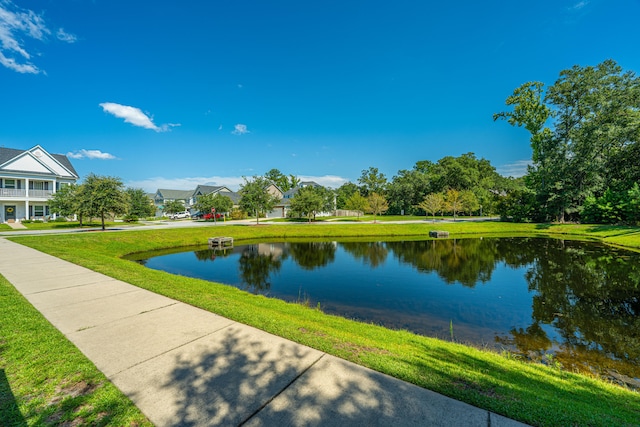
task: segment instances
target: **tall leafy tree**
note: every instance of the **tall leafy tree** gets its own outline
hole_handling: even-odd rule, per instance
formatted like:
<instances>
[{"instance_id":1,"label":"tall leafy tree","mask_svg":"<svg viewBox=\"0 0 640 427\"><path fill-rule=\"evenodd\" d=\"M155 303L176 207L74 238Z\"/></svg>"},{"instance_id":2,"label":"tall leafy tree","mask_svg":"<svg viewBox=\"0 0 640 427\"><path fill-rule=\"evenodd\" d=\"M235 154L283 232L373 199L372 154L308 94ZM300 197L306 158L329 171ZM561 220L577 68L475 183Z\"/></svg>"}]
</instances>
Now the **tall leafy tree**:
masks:
<instances>
[{"instance_id":1,"label":"tall leafy tree","mask_svg":"<svg viewBox=\"0 0 640 427\"><path fill-rule=\"evenodd\" d=\"M346 205L349 198L355 193L359 194L359 190L357 185L351 182L346 182L335 190L336 198L336 209L350 209Z\"/></svg>"},{"instance_id":2,"label":"tall leafy tree","mask_svg":"<svg viewBox=\"0 0 640 427\"><path fill-rule=\"evenodd\" d=\"M318 212L322 211L324 204L323 196L312 186L305 186L307 187L300 188L291 200L290 207L292 213L297 216L303 216L307 218L309 223L313 219Z\"/></svg>"},{"instance_id":3,"label":"tall leafy tree","mask_svg":"<svg viewBox=\"0 0 640 427\"><path fill-rule=\"evenodd\" d=\"M177 200L169 200L164 203L163 212L170 215L179 212L185 211L185 206L181 201Z\"/></svg>"},{"instance_id":4,"label":"tall leafy tree","mask_svg":"<svg viewBox=\"0 0 640 427\"><path fill-rule=\"evenodd\" d=\"M274 168L265 173L264 177L270 181L275 184L284 192L286 192L300 184L300 179L293 175L288 176L282 173L279 169Z\"/></svg>"},{"instance_id":5,"label":"tall leafy tree","mask_svg":"<svg viewBox=\"0 0 640 427\"><path fill-rule=\"evenodd\" d=\"M54 193L49 200L49 204L50 210L60 216L67 217L79 214L79 206L77 194L79 187L75 184L61 186L59 190Z\"/></svg>"},{"instance_id":6,"label":"tall leafy tree","mask_svg":"<svg viewBox=\"0 0 640 427\"><path fill-rule=\"evenodd\" d=\"M149 217L153 215L155 211L155 208L152 201L147 196L143 189L130 187L125 190L128 198L127 216L131 218L140 218Z\"/></svg>"},{"instance_id":7,"label":"tall leafy tree","mask_svg":"<svg viewBox=\"0 0 640 427\"><path fill-rule=\"evenodd\" d=\"M461 192L455 189L450 189L445 192L444 198L447 209L453 213L454 220L455 222L457 212L461 210L462 205Z\"/></svg>"},{"instance_id":8,"label":"tall leafy tree","mask_svg":"<svg viewBox=\"0 0 640 427\"><path fill-rule=\"evenodd\" d=\"M640 154L640 81L632 71L625 72L613 60L607 60L596 66L576 66L560 72L560 77L544 94L544 84L537 82L527 83L518 88L507 100L507 105L513 107L512 111L495 114L493 119L506 119L511 125L524 126L531 134L532 158L533 163L526 178L527 186L534 191L538 200L540 220L556 219L563 222L567 216L578 220L586 201L603 197L606 192L611 196L615 193L623 194L630 189L640 176L636 171L634 155Z\"/></svg>"},{"instance_id":9,"label":"tall leafy tree","mask_svg":"<svg viewBox=\"0 0 640 427\"><path fill-rule=\"evenodd\" d=\"M389 203L389 211L393 214L406 214L411 215L415 213L417 206L431 190L431 181L429 175L414 168L410 170L400 170L397 175L392 178L391 182L388 183L386 196Z\"/></svg>"},{"instance_id":10,"label":"tall leafy tree","mask_svg":"<svg viewBox=\"0 0 640 427\"><path fill-rule=\"evenodd\" d=\"M233 202L231 198L225 195L218 193L209 193L198 197L196 203L194 204L194 208L203 213L207 213L212 211L213 208L217 212L222 213L231 211L233 207Z\"/></svg>"},{"instance_id":11,"label":"tall leafy tree","mask_svg":"<svg viewBox=\"0 0 640 427\"><path fill-rule=\"evenodd\" d=\"M345 209L358 212L358 219L361 214L369 209L369 205L367 199L358 192L356 191L348 198L344 207Z\"/></svg>"},{"instance_id":12,"label":"tall leafy tree","mask_svg":"<svg viewBox=\"0 0 640 427\"><path fill-rule=\"evenodd\" d=\"M251 179L244 178L244 182L241 186L239 191L240 197L239 207L245 212L253 214L256 216L256 223L259 224L259 220L260 214L264 214L272 210L279 201L280 199L268 192L268 188L271 182L263 177L255 176Z\"/></svg>"},{"instance_id":13,"label":"tall leafy tree","mask_svg":"<svg viewBox=\"0 0 640 427\"><path fill-rule=\"evenodd\" d=\"M427 213L431 213L434 220L436 213L444 208L445 204L444 198L441 193L433 193L426 195L422 202L418 203L418 207L422 209Z\"/></svg>"},{"instance_id":14,"label":"tall leafy tree","mask_svg":"<svg viewBox=\"0 0 640 427\"><path fill-rule=\"evenodd\" d=\"M468 213L470 217L473 212L478 210L480 206L478 199L473 191L469 190L464 190L460 192L461 210Z\"/></svg>"},{"instance_id":15,"label":"tall leafy tree","mask_svg":"<svg viewBox=\"0 0 640 427\"><path fill-rule=\"evenodd\" d=\"M367 199L368 205L368 211L374 215L374 222L376 222L376 216L384 214L388 209L388 203L384 196L374 192L375 193L371 193Z\"/></svg>"},{"instance_id":16,"label":"tall leafy tree","mask_svg":"<svg viewBox=\"0 0 640 427\"><path fill-rule=\"evenodd\" d=\"M114 216L126 213L128 205L128 198L124 190L123 184L120 178L108 176L100 176L89 174L82 185L82 190L86 198L88 211L90 216L101 218L101 225L103 230L105 230L105 217L112 215Z\"/></svg>"},{"instance_id":17,"label":"tall leafy tree","mask_svg":"<svg viewBox=\"0 0 640 427\"><path fill-rule=\"evenodd\" d=\"M385 193L387 182L386 176L383 173L379 172L378 168L373 167L369 167L367 170L363 170L360 177L357 182L360 184L360 192L363 196L368 197L371 193L383 194Z\"/></svg>"}]
</instances>

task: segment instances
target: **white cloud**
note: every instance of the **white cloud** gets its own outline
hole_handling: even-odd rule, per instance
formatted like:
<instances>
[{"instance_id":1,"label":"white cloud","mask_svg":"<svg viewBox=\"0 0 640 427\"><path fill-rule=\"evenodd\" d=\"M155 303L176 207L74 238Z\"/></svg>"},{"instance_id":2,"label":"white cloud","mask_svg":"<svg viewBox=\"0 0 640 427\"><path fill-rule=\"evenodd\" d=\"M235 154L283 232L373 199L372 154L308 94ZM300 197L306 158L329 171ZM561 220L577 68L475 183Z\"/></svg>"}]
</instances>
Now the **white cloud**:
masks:
<instances>
[{"instance_id":1,"label":"white cloud","mask_svg":"<svg viewBox=\"0 0 640 427\"><path fill-rule=\"evenodd\" d=\"M135 126L151 129L157 132L166 132L172 127L180 126L181 125L172 123L159 126L153 123L153 120L138 108L109 102L99 104L103 109L104 111L124 120L125 122L133 124Z\"/></svg>"},{"instance_id":2,"label":"white cloud","mask_svg":"<svg viewBox=\"0 0 640 427\"><path fill-rule=\"evenodd\" d=\"M210 177L193 177L173 178L155 177L142 180L134 180L126 183L127 187L141 188L150 193L154 192L158 189L193 190L199 185L207 185L226 186L233 191L237 191L239 187L244 181L242 177L227 177L214 176Z\"/></svg>"},{"instance_id":3,"label":"white cloud","mask_svg":"<svg viewBox=\"0 0 640 427\"><path fill-rule=\"evenodd\" d=\"M242 135L250 133L246 125L242 124L237 124L234 126L234 130L231 133L235 135Z\"/></svg>"},{"instance_id":4,"label":"white cloud","mask_svg":"<svg viewBox=\"0 0 640 427\"><path fill-rule=\"evenodd\" d=\"M117 158L113 154L103 152L99 150L90 150L82 149L75 152L70 152L66 154L68 158L69 157L75 159L84 159L82 158L105 160L112 160Z\"/></svg>"},{"instance_id":5,"label":"white cloud","mask_svg":"<svg viewBox=\"0 0 640 427\"><path fill-rule=\"evenodd\" d=\"M589 1L584 0L586 1L579 1L569 8L571 10L580 10L587 6L589 3Z\"/></svg>"},{"instance_id":6,"label":"white cloud","mask_svg":"<svg viewBox=\"0 0 640 427\"><path fill-rule=\"evenodd\" d=\"M532 160L520 160L512 163L500 166L496 168L497 172L504 176L508 177L510 176L515 178L523 176L527 173L527 167L532 164Z\"/></svg>"},{"instance_id":7,"label":"white cloud","mask_svg":"<svg viewBox=\"0 0 640 427\"><path fill-rule=\"evenodd\" d=\"M332 175L316 176L304 176L296 176L302 181L313 181L320 185L331 188L335 189L339 187L345 183L349 181L349 180L342 177Z\"/></svg>"},{"instance_id":8,"label":"white cloud","mask_svg":"<svg viewBox=\"0 0 640 427\"><path fill-rule=\"evenodd\" d=\"M74 35L66 32L63 28L59 28L56 34L57 38L62 41L69 43L75 43L77 40L77 36Z\"/></svg>"},{"instance_id":9,"label":"white cloud","mask_svg":"<svg viewBox=\"0 0 640 427\"><path fill-rule=\"evenodd\" d=\"M39 41L43 41L51 34L51 30L47 27L43 16L31 10L19 8L10 0L0 0L0 64L7 68L20 73L38 74L44 72L31 62L31 55L25 46L25 38L30 38ZM57 38L63 41L71 43L77 41L76 37L60 28L56 34Z\"/></svg>"}]
</instances>

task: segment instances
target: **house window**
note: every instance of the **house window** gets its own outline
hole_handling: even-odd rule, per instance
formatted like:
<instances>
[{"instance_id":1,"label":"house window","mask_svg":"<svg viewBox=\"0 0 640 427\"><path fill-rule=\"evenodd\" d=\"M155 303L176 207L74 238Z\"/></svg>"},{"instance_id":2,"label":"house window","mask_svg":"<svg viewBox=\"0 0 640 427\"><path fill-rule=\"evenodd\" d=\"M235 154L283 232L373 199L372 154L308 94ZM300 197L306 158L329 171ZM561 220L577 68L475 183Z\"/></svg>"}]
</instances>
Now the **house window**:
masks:
<instances>
[{"instance_id":1,"label":"house window","mask_svg":"<svg viewBox=\"0 0 640 427\"><path fill-rule=\"evenodd\" d=\"M48 188L48 183L46 183L42 181L30 181L29 185L30 189L35 190L47 190Z\"/></svg>"},{"instance_id":2,"label":"house window","mask_svg":"<svg viewBox=\"0 0 640 427\"><path fill-rule=\"evenodd\" d=\"M43 217L45 213L44 206L40 205L36 205L32 208L34 208L34 216L37 217Z\"/></svg>"},{"instance_id":3,"label":"house window","mask_svg":"<svg viewBox=\"0 0 640 427\"><path fill-rule=\"evenodd\" d=\"M16 184L15 179L5 179L4 182L4 188L10 189L14 189L16 188Z\"/></svg>"}]
</instances>

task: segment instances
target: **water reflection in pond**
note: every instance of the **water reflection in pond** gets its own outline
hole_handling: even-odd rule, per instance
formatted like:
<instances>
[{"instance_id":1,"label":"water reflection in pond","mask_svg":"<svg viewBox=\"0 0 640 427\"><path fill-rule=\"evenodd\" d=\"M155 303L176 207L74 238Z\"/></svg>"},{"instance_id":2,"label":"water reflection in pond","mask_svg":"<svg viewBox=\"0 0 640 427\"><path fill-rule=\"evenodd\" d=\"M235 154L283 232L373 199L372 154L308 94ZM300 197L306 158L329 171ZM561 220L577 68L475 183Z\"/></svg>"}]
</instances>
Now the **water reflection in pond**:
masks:
<instances>
[{"instance_id":1,"label":"water reflection in pond","mask_svg":"<svg viewBox=\"0 0 640 427\"><path fill-rule=\"evenodd\" d=\"M456 340L476 345L508 349L534 360L557 363L571 370L606 372L612 377L636 386L640 371L640 255L600 244L539 238L485 238L481 239L371 242L272 242L241 246L223 252L206 249L153 257L140 261L152 268L233 285L252 292L320 307L325 312L450 340L451 326Z\"/></svg>"}]
</instances>

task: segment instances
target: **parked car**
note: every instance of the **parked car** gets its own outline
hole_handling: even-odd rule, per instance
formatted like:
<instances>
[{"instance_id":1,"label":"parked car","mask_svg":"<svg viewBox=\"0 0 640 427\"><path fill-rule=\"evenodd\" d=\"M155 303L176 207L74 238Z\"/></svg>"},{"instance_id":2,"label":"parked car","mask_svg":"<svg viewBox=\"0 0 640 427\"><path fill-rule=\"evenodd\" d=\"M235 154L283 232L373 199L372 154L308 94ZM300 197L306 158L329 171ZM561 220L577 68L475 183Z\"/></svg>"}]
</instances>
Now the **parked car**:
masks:
<instances>
[{"instance_id":1,"label":"parked car","mask_svg":"<svg viewBox=\"0 0 640 427\"><path fill-rule=\"evenodd\" d=\"M214 214L212 213L208 213L204 215L203 216L202 218L206 221L214 220ZM223 216L223 214L217 213L215 215L215 219L221 219Z\"/></svg>"},{"instance_id":2,"label":"parked car","mask_svg":"<svg viewBox=\"0 0 640 427\"><path fill-rule=\"evenodd\" d=\"M191 216L189 212L187 211L183 211L185 212L177 212L170 216L171 219L179 219L190 218Z\"/></svg>"}]
</instances>

